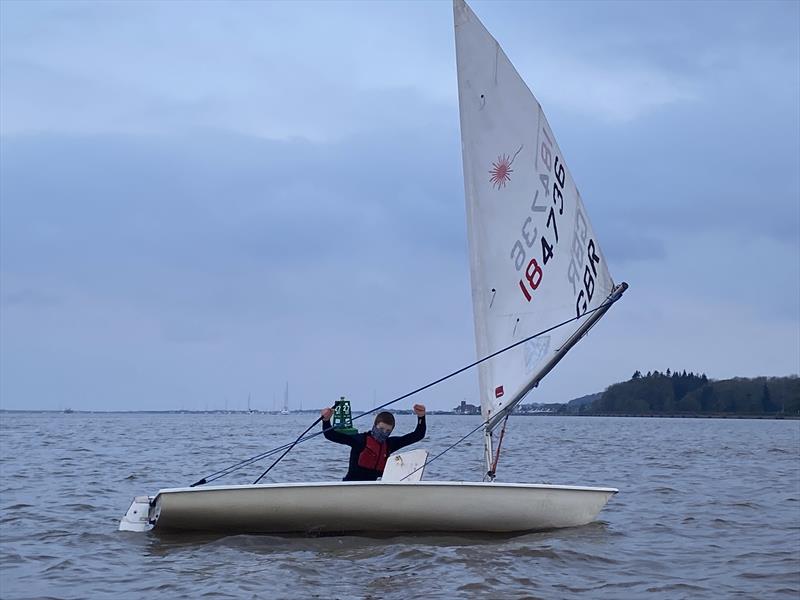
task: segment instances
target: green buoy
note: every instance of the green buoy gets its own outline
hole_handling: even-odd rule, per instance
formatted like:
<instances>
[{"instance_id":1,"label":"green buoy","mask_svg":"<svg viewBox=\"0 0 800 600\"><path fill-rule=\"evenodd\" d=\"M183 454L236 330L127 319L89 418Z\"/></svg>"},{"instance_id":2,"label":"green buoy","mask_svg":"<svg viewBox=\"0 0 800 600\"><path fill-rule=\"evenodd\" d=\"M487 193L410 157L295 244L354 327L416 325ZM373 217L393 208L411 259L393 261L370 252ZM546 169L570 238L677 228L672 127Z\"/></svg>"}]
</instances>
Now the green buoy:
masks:
<instances>
[{"instance_id":1,"label":"green buoy","mask_svg":"<svg viewBox=\"0 0 800 600\"><path fill-rule=\"evenodd\" d=\"M343 395L339 400L335 402L333 417L333 428L345 434L353 434L358 433L358 430L352 426L352 419L350 403Z\"/></svg>"}]
</instances>

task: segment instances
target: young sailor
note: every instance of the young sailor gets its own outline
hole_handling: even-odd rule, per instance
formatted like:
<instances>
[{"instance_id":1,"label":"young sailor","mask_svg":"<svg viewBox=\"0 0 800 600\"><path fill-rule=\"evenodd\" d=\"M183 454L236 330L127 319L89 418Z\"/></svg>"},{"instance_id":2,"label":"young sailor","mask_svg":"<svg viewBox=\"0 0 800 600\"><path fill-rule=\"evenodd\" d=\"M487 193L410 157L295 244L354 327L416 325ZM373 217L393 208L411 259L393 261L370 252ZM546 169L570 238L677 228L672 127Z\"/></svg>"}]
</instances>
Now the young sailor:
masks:
<instances>
[{"instance_id":1,"label":"young sailor","mask_svg":"<svg viewBox=\"0 0 800 600\"><path fill-rule=\"evenodd\" d=\"M321 411L324 436L331 441L350 446L351 448L348 471L343 481L374 481L382 475L387 458L391 453L423 439L426 432L425 405L415 404L412 409L417 416L417 426L413 432L399 437L389 437L395 425L394 416L388 412L381 412L376 416L372 430L364 433L346 434L332 428L330 421L333 412L329 407Z\"/></svg>"}]
</instances>

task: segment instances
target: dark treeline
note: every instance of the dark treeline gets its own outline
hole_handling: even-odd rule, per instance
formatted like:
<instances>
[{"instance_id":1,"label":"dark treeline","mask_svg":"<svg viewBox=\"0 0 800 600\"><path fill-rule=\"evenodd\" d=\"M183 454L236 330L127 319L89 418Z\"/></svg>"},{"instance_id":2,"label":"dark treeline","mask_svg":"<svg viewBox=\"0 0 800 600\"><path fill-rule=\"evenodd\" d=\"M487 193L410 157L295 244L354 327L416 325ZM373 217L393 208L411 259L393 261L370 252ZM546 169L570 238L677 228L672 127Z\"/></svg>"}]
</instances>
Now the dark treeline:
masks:
<instances>
[{"instance_id":1,"label":"dark treeline","mask_svg":"<svg viewBox=\"0 0 800 600\"><path fill-rule=\"evenodd\" d=\"M623 414L693 414L800 415L800 380L797 376L779 377L737 378L715 381L707 379L707 375L667 370L663 373L656 371L643 374L637 370L629 381L614 384L605 390L599 398L580 407L580 413Z\"/></svg>"}]
</instances>

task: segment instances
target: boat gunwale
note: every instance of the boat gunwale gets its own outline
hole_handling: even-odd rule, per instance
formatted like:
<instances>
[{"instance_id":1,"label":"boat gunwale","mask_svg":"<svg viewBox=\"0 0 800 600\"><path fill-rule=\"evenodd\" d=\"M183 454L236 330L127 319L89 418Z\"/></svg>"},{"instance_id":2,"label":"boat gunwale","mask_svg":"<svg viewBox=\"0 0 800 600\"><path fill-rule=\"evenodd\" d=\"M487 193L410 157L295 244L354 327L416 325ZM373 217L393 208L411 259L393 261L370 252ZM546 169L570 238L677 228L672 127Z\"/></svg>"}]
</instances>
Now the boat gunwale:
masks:
<instances>
[{"instance_id":1,"label":"boat gunwale","mask_svg":"<svg viewBox=\"0 0 800 600\"><path fill-rule=\"evenodd\" d=\"M257 484L242 484L238 485L166 488L158 490L153 500L164 494L188 493L222 491L272 489L353 486L416 486L431 487L435 486L456 487L503 488L583 491L584 492L600 492L616 494L620 491L616 488L526 483L451 481L384 482L380 481L334 481L330 482L296 482Z\"/></svg>"}]
</instances>

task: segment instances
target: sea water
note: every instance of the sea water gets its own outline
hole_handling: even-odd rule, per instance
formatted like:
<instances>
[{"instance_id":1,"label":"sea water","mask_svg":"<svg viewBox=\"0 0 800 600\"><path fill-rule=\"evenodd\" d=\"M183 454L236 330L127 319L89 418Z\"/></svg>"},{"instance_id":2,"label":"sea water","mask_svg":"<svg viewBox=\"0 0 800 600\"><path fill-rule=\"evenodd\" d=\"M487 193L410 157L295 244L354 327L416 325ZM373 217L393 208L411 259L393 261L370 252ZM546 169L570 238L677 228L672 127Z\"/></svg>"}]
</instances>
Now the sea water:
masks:
<instances>
[{"instance_id":1,"label":"sea water","mask_svg":"<svg viewBox=\"0 0 800 600\"><path fill-rule=\"evenodd\" d=\"M218 469L291 440L314 420L315 415L4 413L0 423L0 598L134 598L154 595L171 598L677 598L800 598L800 421L782 420L553 417L512 417L497 471L499 481L608 486L620 489L594 523L583 527L520 535L431 535L302 537L259 535L169 535L117 532L118 523L134 495L151 494L160 488L186 485ZM348 449L318 438L296 447L270 474L265 482L341 479L346 469ZM481 480L482 443L479 433L428 466L425 479ZM428 437L419 445L436 454L479 423L478 417L428 416ZM262 462L217 482L223 484L251 483L268 464ZM398 434L414 427L413 416L398 416Z\"/></svg>"}]
</instances>

